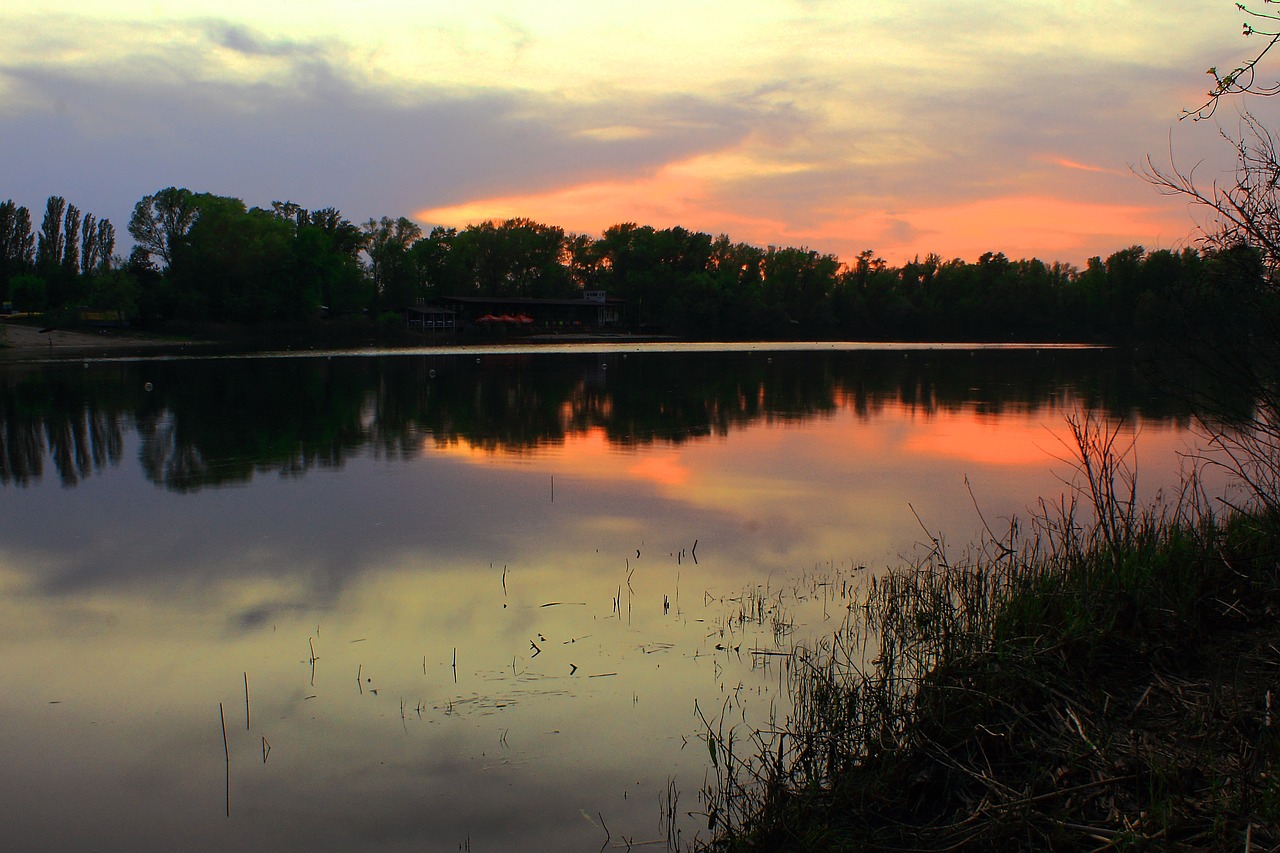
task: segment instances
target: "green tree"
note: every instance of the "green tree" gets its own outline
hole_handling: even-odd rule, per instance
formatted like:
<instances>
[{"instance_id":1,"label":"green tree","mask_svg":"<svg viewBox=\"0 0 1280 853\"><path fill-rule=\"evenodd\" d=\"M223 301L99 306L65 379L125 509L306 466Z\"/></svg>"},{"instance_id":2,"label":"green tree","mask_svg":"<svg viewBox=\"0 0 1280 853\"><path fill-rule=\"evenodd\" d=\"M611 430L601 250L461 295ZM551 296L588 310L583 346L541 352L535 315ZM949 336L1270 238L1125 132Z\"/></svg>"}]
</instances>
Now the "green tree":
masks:
<instances>
[{"instance_id":1,"label":"green tree","mask_svg":"<svg viewBox=\"0 0 1280 853\"><path fill-rule=\"evenodd\" d=\"M567 268L569 281L576 290L595 290L599 289L603 271L603 258L599 245L591 236L584 234L566 235L564 247L567 254Z\"/></svg>"},{"instance_id":2,"label":"green tree","mask_svg":"<svg viewBox=\"0 0 1280 853\"><path fill-rule=\"evenodd\" d=\"M24 312L43 312L46 307L46 283L42 278L34 274L27 273L14 277L9 283L9 290L10 296L16 310Z\"/></svg>"},{"instance_id":3,"label":"green tree","mask_svg":"<svg viewBox=\"0 0 1280 853\"><path fill-rule=\"evenodd\" d=\"M115 229L110 220L105 218L97 221L92 230L86 223L84 238L84 248L81 259L83 274L90 275L110 270L113 263L115 247Z\"/></svg>"},{"instance_id":4,"label":"green tree","mask_svg":"<svg viewBox=\"0 0 1280 853\"><path fill-rule=\"evenodd\" d=\"M129 232L139 246L164 267L168 267L172 260L176 244L187 235L200 215L200 210L197 195L188 189L169 187L143 197L135 206L128 227Z\"/></svg>"},{"instance_id":5,"label":"green tree","mask_svg":"<svg viewBox=\"0 0 1280 853\"><path fill-rule=\"evenodd\" d=\"M633 324L641 328L660 328L683 334L699 336L711 333L708 324L717 325L721 307L712 261L712 239L709 234L689 231L681 227L659 230L634 223L623 223L606 229L598 245L601 268L600 279L609 292L628 301Z\"/></svg>"},{"instance_id":6,"label":"green tree","mask_svg":"<svg viewBox=\"0 0 1280 853\"><path fill-rule=\"evenodd\" d=\"M115 236L114 227L108 219L97 220L93 214L85 214L82 226L80 257L80 274L86 277L107 271L111 267L114 250Z\"/></svg>"},{"instance_id":7,"label":"green tree","mask_svg":"<svg viewBox=\"0 0 1280 853\"><path fill-rule=\"evenodd\" d=\"M756 337L768 333L763 291L763 270L764 252L758 247L743 243L733 243L727 235L722 234L711 243L708 267L715 284L719 305L713 333L744 337Z\"/></svg>"},{"instance_id":8,"label":"green tree","mask_svg":"<svg viewBox=\"0 0 1280 853\"><path fill-rule=\"evenodd\" d=\"M26 207L20 206L10 199L0 203L0 300L9 299L9 283L14 277L31 271L34 267L35 240L31 227L30 214Z\"/></svg>"},{"instance_id":9,"label":"green tree","mask_svg":"<svg viewBox=\"0 0 1280 853\"><path fill-rule=\"evenodd\" d=\"M460 268L459 255L454 250L454 243L458 235L457 229L435 226L428 235L416 241L411 248L412 266L416 276L415 283L417 294L426 301L439 296L463 295L468 292L469 286L465 281L465 271Z\"/></svg>"},{"instance_id":10,"label":"green tree","mask_svg":"<svg viewBox=\"0 0 1280 853\"><path fill-rule=\"evenodd\" d=\"M61 267L64 277L70 278L79 274L80 270L79 258L81 217L81 211L73 204L67 204L65 212L62 233L62 248Z\"/></svg>"},{"instance_id":11,"label":"green tree","mask_svg":"<svg viewBox=\"0 0 1280 853\"><path fill-rule=\"evenodd\" d=\"M520 218L502 221L489 221L471 225L454 235L451 241L451 252L455 270L461 274L461 284L466 292L489 296L559 298L575 295L577 291L566 263L570 257L564 229Z\"/></svg>"},{"instance_id":12,"label":"green tree","mask_svg":"<svg viewBox=\"0 0 1280 853\"><path fill-rule=\"evenodd\" d=\"M763 263L764 300L781 321L811 328L833 325L834 320L830 299L834 292L840 264L835 256L801 248L768 248Z\"/></svg>"},{"instance_id":13,"label":"green tree","mask_svg":"<svg viewBox=\"0 0 1280 853\"><path fill-rule=\"evenodd\" d=\"M98 273L93 278L89 297L91 306L97 310L114 314L121 323L131 322L137 313L141 291L137 279L125 269L109 269Z\"/></svg>"},{"instance_id":14,"label":"green tree","mask_svg":"<svg viewBox=\"0 0 1280 853\"><path fill-rule=\"evenodd\" d=\"M331 311L341 314L360 310L369 305L372 297L372 284L364 275L358 259L364 243L360 228L348 220L335 208L325 208L311 212L309 230L300 232L300 238L313 231L322 234L329 261L320 282L322 298Z\"/></svg>"},{"instance_id":15,"label":"green tree","mask_svg":"<svg viewBox=\"0 0 1280 853\"><path fill-rule=\"evenodd\" d=\"M135 319L144 328L154 322L172 319L179 315L178 298L170 280L161 273L148 252L136 243L121 268L130 274L137 284L139 289Z\"/></svg>"},{"instance_id":16,"label":"green tree","mask_svg":"<svg viewBox=\"0 0 1280 853\"><path fill-rule=\"evenodd\" d=\"M242 200L200 193L192 198L199 215L184 235L173 243L169 274L185 312L191 317L247 323L258 323L292 318L299 305L312 300L318 305L318 295L291 293L298 281L289 275L293 226L261 208L247 210Z\"/></svg>"},{"instance_id":17,"label":"green tree","mask_svg":"<svg viewBox=\"0 0 1280 853\"><path fill-rule=\"evenodd\" d=\"M358 257L363 238L360 230L331 207L312 212L290 203L273 202L273 212L278 219L292 224L293 230L281 308L284 317L310 317L321 304L332 313L341 314L356 311L368 305L369 293L360 269Z\"/></svg>"},{"instance_id":18,"label":"green tree","mask_svg":"<svg viewBox=\"0 0 1280 853\"><path fill-rule=\"evenodd\" d=\"M362 227L364 234L364 249L368 257L372 282L375 313L380 310L394 310L411 305L416 296L416 277L409 251L412 245L422 237L421 228L405 217L393 219L384 216L379 220L369 219Z\"/></svg>"},{"instance_id":19,"label":"green tree","mask_svg":"<svg viewBox=\"0 0 1280 853\"><path fill-rule=\"evenodd\" d=\"M86 213L83 218L81 244L79 254L79 261L80 265L79 272L82 276L88 276L95 272L97 227L96 217L90 213Z\"/></svg>"},{"instance_id":20,"label":"green tree","mask_svg":"<svg viewBox=\"0 0 1280 853\"><path fill-rule=\"evenodd\" d=\"M36 267L45 276L51 275L60 264L64 249L63 223L66 210L66 200L59 196L51 196L47 199L45 212L39 234L36 255Z\"/></svg>"}]
</instances>

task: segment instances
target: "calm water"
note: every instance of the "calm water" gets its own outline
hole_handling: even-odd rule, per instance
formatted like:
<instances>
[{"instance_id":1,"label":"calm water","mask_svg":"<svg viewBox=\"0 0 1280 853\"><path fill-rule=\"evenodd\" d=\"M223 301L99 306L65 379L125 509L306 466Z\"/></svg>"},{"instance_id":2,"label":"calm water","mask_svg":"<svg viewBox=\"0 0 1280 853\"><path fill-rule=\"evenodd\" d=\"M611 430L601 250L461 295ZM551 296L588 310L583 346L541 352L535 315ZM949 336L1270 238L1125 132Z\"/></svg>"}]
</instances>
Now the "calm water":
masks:
<instances>
[{"instance_id":1,"label":"calm water","mask_svg":"<svg viewBox=\"0 0 1280 853\"><path fill-rule=\"evenodd\" d=\"M1163 394L1121 355L1095 350L774 348L731 352L674 346L648 348L120 361L0 365L0 792L11 849L358 850L595 850L666 839L662 816L674 792L682 839L705 830L697 795L709 773L700 712L750 726L786 710L775 657L753 655L821 632L838 606L821 582L884 568L925 538L921 523L963 545L981 529L974 501L992 523L1064 491L1066 415L1092 412L1121 419L1135 436L1145 493L1178 481L1179 455L1196 444L1182 393Z\"/></svg>"}]
</instances>

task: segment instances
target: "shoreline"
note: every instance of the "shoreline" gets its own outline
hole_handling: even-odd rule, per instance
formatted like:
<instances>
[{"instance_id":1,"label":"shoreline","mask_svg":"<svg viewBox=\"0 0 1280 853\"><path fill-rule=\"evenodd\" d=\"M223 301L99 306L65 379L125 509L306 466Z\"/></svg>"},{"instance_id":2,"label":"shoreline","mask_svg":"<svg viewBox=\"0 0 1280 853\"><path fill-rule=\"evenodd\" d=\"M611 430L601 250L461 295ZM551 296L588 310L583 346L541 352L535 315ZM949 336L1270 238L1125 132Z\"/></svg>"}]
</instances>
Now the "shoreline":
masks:
<instances>
[{"instance_id":1,"label":"shoreline","mask_svg":"<svg viewBox=\"0 0 1280 853\"><path fill-rule=\"evenodd\" d=\"M130 351L151 351L184 347L198 342L154 338L127 332L105 331L97 333L54 328L43 332L32 325L0 321L0 360L38 356L78 356L91 354L116 355Z\"/></svg>"},{"instance_id":2,"label":"shoreline","mask_svg":"<svg viewBox=\"0 0 1280 853\"><path fill-rule=\"evenodd\" d=\"M419 351L425 349L449 351L537 349L576 344L590 347L639 345L643 346L686 345L729 348L845 348L887 350L1004 349L1109 349L1114 347L1094 342L1028 341L855 341L818 339L808 340L692 340L668 335L607 332L592 333L534 334L517 338L453 337L447 342L403 337L383 340L359 334L344 343L289 335L273 346L258 338L222 338L219 334L203 338L167 337L128 330L107 329L96 331L54 328L43 331L32 324L0 320L0 362L87 357L157 356L173 353L189 353L192 349L265 354L352 351Z\"/></svg>"}]
</instances>

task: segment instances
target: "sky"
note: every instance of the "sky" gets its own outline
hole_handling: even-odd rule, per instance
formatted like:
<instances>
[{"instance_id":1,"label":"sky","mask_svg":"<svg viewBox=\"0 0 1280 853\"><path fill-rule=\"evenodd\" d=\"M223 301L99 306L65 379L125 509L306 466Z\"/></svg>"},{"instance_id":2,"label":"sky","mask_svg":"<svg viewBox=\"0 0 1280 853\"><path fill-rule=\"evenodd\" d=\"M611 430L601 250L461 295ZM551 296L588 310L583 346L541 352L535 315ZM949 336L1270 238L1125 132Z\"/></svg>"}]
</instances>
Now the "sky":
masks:
<instances>
[{"instance_id":1,"label":"sky","mask_svg":"<svg viewBox=\"0 0 1280 853\"><path fill-rule=\"evenodd\" d=\"M0 7L0 196L30 207L37 227L48 195L59 195L123 230L141 196L171 185L240 198L253 207L288 199L309 208L338 207L350 220L406 216L428 229L519 216L595 236L618 222L689 228L757 245L802 246L850 260L867 248L894 264L931 253L973 261L985 251L1078 264L1136 244L1151 249L1192 246L1198 218L1181 199L1164 197L1135 173L1149 155L1159 166L1174 161L1210 179L1228 174L1231 151L1217 134L1239 129L1238 106L1220 110L1212 122L1178 121L1205 99L1209 66L1232 67L1258 45L1241 36L1242 14L1230 0L1175 0L1159 4L1121 0L976 0L947 4L836 0L656 0L641 4L570 0L445 2L318 0L140 2L136 0L32 0Z\"/></svg>"}]
</instances>

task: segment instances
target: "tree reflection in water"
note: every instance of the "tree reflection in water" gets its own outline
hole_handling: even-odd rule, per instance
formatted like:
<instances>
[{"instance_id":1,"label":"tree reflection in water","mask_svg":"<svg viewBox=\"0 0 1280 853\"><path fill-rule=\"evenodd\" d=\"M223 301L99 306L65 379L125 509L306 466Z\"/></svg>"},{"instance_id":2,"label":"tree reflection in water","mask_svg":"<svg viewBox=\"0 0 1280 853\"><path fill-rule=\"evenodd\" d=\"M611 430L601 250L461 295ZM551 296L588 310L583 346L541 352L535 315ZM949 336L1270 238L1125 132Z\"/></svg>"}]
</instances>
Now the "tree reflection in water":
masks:
<instances>
[{"instance_id":1,"label":"tree reflection in water","mask_svg":"<svg viewBox=\"0 0 1280 853\"><path fill-rule=\"evenodd\" d=\"M893 404L926 414L967 408L993 414L1012 409L1033 411L1073 394L1085 408L1111 417L1189 422L1197 377L1187 373L1156 382L1130 353L1082 349L983 349L975 350L589 353L383 356L379 357L246 358L20 366L0 370L0 484L24 486L42 478L49 466L67 487L122 459L123 434L135 430L141 439L140 464L149 480L180 492L249 481L255 473L302 474L314 468L340 467L352 453L368 448L392 458L420 454L424 441L443 447L460 441L485 450L517 453L563 443L567 435L599 429L617 446L684 442L770 420L819 418L845 408L864 419ZM1176 395L1155 393L1161 383L1184 391Z\"/></svg>"}]
</instances>

